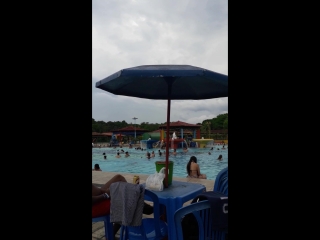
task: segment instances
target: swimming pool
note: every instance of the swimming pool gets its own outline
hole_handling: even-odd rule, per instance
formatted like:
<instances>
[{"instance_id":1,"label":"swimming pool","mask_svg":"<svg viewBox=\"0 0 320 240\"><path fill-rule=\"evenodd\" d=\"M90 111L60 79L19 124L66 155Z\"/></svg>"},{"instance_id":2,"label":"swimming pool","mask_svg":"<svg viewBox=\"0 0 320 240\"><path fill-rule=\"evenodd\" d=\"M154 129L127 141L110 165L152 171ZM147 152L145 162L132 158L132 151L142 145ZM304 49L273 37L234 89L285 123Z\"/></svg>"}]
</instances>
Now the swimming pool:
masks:
<instances>
[{"instance_id":1,"label":"swimming pool","mask_svg":"<svg viewBox=\"0 0 320 240\"><path fill-rule=\"evenodd\" d=\"M116 149L108 147L102 148L92 148L92 169L97 162L98 163L102 171L111 172L116 172L144 174L152 174L156 171L155 162L158 161L165 161L164 148L162 151L162 156L160 157L158 152L159 148L143 150L139 149L124 147L121 148L117 147ZM174 162L173 169L173 177L187 177L186 166L191 156L197 156L197 163L199 164L201 173L207 174L207 179L214 180L219 172L224 168L228 166L228 149L221 150L222 145L215 145L212 150L209 148L189 148L187 153L183 153L183 149L176 149L177 155L169 155L169 160ZM148 150L150 152L155 151L155 157L147 159L146 154ZM120 153L121 158L116 158L117 152L121 152L122 148L124 153ZM222 161L216 160L221 153L223 159ZM124 157L126 150L129 154L129 157ZM108 157L104 160L103 152ZM207 153L211 152L211 156ZM173 153L173 150L169 151Z\"/></svg>"}]
</instances>

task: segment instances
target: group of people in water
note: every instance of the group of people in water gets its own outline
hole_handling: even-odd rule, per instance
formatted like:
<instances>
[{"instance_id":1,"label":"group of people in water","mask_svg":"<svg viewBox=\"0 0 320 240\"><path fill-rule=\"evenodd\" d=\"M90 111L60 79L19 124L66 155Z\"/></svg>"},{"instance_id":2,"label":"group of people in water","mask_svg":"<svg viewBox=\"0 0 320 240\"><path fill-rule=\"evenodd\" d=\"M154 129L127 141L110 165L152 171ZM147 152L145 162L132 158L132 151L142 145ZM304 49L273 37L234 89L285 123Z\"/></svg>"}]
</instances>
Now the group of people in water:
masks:
<instances>
[{"instance_id":1,"label":"group of people in water","mask_svg":"<svg viewBox=\"0 0 320 240\"><path fill-rule=\"evenodd\" d=\"M188 175L186 176L192 178L207 179L207 178L206 174L201 173L199 164L197 163L197 159L195 156L191 156L189 162L187 163L186 170ZM130 156L127 150L126 152L122 149L119 151L118 149L115 157L117 158L121 158L121 154L124 153L125 158ZM155 153L153 150L151 153L146 149L147 151L145 155L148 160L155 157ZM93 171L102 171L100 168L99 164L95 164ZM159 150L158 148L158 154L160 158L163 154L165 157L165 151L161 152L160 148ZM176 149L173 149L173 151L168 153L171 155L177 155L177 153ZM216 160L222 161L223 157L221 153ZM183 149L183 153L184 153L188 152L188 148L184 147ZM227 149L227 146L226 149L224 143L221 149L222 150ZM103 153L104 159L108 159L105 153ZM140 147L134 149L138 150L145 150ZM213 147L209 150L213 150L214 147ZM208 152L209 155L211 155L211 152ZM217 150L221 150L218 147Z\"/></svg>"}]
</instances>

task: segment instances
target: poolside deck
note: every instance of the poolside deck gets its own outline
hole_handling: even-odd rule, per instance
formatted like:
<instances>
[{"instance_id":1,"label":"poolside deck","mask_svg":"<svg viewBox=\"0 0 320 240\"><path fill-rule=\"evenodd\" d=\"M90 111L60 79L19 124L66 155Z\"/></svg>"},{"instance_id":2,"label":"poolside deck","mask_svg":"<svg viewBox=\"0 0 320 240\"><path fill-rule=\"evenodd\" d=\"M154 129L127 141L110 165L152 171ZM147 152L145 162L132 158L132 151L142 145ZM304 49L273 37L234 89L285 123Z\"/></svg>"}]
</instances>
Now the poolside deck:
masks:
<instances>
[{"instance_id":1,"label":"poolside deck","mask_svg":"<svg viewBox=\"0 0 320 240\"><path fill-rule=\"evenodd\" d=\"M105 183L116 174L119 174L115 172L107 172L93 171L92 174L92 183L97 184L103 184ZM207 191L212 191L213 189L214 184L214 180L197 179L193 178L181 178L173 177L173 180L181 181L186 182L191 182L203 184L206 188ZM92 223L92 240L105 240L105 236L104 231L103 222L98 222L96 223ZM140 183L145 183L146 180L149 175L139 174L138 173L134 174L123 173L118 173L124 176L128 182L132 182L133 178L134 175L139 175L140 179ZM117 240L119 239L119 235L117 234L115 239ZM190 203L190 201L184 204L185 205L186 205ZM146 215L145 215L142 217L150 217Z\"/></svg>"}]
</instances>

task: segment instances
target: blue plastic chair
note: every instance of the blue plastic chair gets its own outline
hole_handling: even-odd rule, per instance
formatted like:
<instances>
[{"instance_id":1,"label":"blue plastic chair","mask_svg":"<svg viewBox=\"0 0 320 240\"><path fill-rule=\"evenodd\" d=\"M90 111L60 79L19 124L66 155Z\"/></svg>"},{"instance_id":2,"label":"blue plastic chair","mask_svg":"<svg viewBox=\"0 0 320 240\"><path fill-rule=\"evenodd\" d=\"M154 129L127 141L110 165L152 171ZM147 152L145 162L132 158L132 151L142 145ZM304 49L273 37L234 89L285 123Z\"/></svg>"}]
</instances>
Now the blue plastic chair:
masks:
<instances>
[{"instance_id":1,"label":"blue plastic chair","mask_svg":"<svg viewBox=\"0 0 320 240\"><path fill-rule=\"evenodd\" d=\"M160 220L160 209L159 200L156 194L149 190L145 188L145 199L153 202L154 218L146 218L142 219L142 225L137 227L129 226L121 226L120 233L120 240L159 240L165 238L168 234L168 230L167 225L164 221Z\"/></svg>"},{"instance_id":2,"label":"blue plastic chair","mask_svg":"<svg viewBox=\"0 0 320 240\"><path fill-rule=\"evenodd\" d=\"M106 238L109 240L114 240L113 229L113 225L110 221L110 216L109 214L104 216L93 218L92 217L92 222L98 222L102 221L104 222L105 234Z\"/></svg>"},{"instance_id":3,"label":"blue plastic chair","mask_svg":"<svg viewBox=\"0 0 320 240\"><path fill-rule=\"evenodd\" d=\"M202 240L208 240L206 239L215 240L225 240L226 232L224 231L219 231L213 230L212 225L212 218L210 214L210 204L208 200L204 200L202 201L196 202L181 208L177 210L174 214L176 234L177 234L177 240L184 240L182 228L182 219L188 214L192 213L195 217L198 224L199 233L197 239Z\"/></svg>"},{"instance_id":4,"label":"blue plastic chair","mask_svg":"<svg viewBox=\"0 0 320 240\"><path fill-rule=\"evenodd\" d=\"M213 191L220 192L228 196L228 167L225 168L219 172L215 180Z\"/></svg>"}]
</instances>

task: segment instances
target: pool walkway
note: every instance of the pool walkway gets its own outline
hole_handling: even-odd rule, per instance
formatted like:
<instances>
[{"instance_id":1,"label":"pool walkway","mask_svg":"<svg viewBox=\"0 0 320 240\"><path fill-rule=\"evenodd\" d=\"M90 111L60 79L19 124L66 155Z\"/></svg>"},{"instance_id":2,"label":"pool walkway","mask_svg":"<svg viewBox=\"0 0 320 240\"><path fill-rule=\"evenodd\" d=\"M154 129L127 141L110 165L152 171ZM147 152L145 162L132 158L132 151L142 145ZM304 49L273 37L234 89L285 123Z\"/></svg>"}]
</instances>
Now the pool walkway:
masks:
<instances>
[{"instance_id":1,"label":"pool walkway","mask_svg":"<svg viewBox=\"0 0 320 240\"><path fill-rule=\"evenodd\" d=\"M126 173L108 172L92 171L92 183L95 184L104 184L116 174L120 174L124 176L126 178L127 182L132 182L133 178L134 175L139 175L140 179L140 183L145 183L146 180L149 175L139 174L137 173L135 174L134 173L130 174ZM191 182L203 184L206 188L207 191L212 191L213 189L214 184L214 180L199 179L191 178L183 178L173 177L173 180L187 182ZM105 238L103 222L99 222L95 223L92 223L92 240L105 240ZM188 201L183 205L188 205L192 201ZM119 240L119 234L117 234L115 240ZM147 215L143 215L143 217L148 217Z\"/></svg>"}]
</instances>

